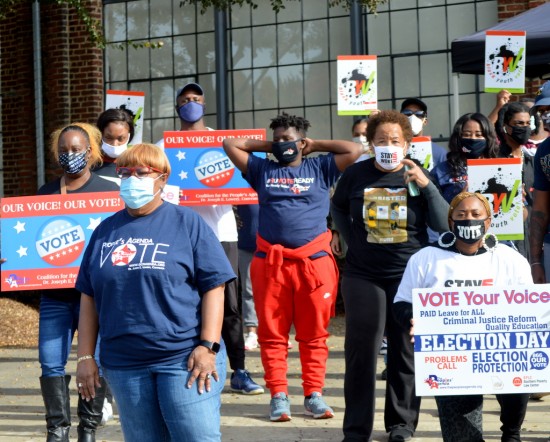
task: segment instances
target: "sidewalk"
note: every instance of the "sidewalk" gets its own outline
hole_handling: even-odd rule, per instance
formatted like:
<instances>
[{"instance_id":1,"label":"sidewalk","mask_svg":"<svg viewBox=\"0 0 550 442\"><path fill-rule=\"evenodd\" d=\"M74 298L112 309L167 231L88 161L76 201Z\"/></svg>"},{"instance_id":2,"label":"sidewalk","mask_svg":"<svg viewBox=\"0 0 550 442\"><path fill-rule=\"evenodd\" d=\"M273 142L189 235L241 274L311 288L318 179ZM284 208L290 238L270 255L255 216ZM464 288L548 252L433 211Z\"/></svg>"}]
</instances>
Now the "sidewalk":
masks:
<instances>
[{"instance_id":1,"label":"sidewalk","mask_svg":"<svg viewBox=\"0 0 550 442\"><path fill-rule=\"evenodd\" d=\"M223 441L253 442L260 441L300 442L321 441L342 441L341 430L344 410L343 387L344 357L343 318L334 318L331 328L333 334L329 340L330 354L327 375L325 395L328 403L334 408L336 415L333 419L316 421L303 415L300 374L300 365L296 342L289 354L289 373L293 420L286 423L272 423L267 419L269 395L247 396L225 392L222 396L222 427ZM45 425L43 404L39 387L40 368L37 359L37 349L0 349L0 442L32 442L45 440ZM550 396L541 401L530 401L523 432L523 442L548 442L550 435ZM435 442L441 440L436 407L433 398L423 398L420 421L413 442ZM485 396L484 424L486 441L500 441L498 405L494 396ZM379 379L377 383L376 416L374 442L387 441L383 423L384 391L385 383ZM123 438L117 415L115 419L97 431L97 442L122 442ZM263 384L259 351L247 352L247 367L256 381ZM74 394L71 398L73 411L71 440L76 441L76 394L73 377L71 385ZM74 375L76 366L74 348L68 368L69 374ZM382 356L379 360L379 373L383 367Z\"/></svg>"}]
</instances>

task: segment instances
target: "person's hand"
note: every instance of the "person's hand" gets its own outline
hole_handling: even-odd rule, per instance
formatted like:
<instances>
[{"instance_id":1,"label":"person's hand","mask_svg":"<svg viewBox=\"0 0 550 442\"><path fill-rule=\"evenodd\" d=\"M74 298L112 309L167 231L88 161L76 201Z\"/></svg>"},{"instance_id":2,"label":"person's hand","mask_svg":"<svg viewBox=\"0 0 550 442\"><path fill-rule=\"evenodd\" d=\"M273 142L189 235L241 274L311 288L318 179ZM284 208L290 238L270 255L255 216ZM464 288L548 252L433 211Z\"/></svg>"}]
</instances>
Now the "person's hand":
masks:
<instances>
[{"instance_id":1,"label":"person's hand","mask_svg":"<svg viewBox=\"0 0 550 442\"><path fill-rule=\"evenodd\" d=\"M544 267L542 263L531 264L531 271L533 279L534 284L545 284L546 282Z\"/></svg>"},{"instance_id":2,"label":"person's hand","mask_svg":"<svg viewBox=\"0 0 550 442\"><path fill-rule=\"evenodd\" d=\"M342 250L340 242L340 236L338 232L333 230L332 233L332 238L330 244L331 249L333 254L338 257L342 255Z\"/></svg>"},{"instance_id":3,"label":"person's hand","mask_svg":"<svg viewBox=\"0 0 550 442\"><path fill-rule=\"evenodd\" d=\"M496 102L497 100L497 107L501 108L509 102L512 95L509 91L508 91L504 89L498 92Z\"/></svg>"},{"instance_id":4,"label":"person's hand","mask_svg":"<svg viewBox=\"0 0 550 442\"><path fill-rule=\"evenodd\" d=\"M302 150L302 156L305 156L313 152L314 152L314 146L315 142L313 139L305 137L306 138L302 138L303 143L304 141L304 146Z\"/></svg>"},{"instance_id":5,"label":"person's hand","mask_svg":"<svg viewBox=\"0 0 550 442\"><path fill-rule=\"evenodd\" d=\"M211 376L218 382L219 378L216 368L216 354L212 352L204 346L198 345L192 352L188 360L188 370L190 374L187 384L187 388L191 388L196 379L199 394L202 394L204 387L208 393L211 388Z\"/></svg>"},{"instance_id":6,"label":"person's hand","mask_svg":"<svg viewBox=\"0 0 550 442\"><path fill-rule=\"evenodd\" d=\"M405 183L407 184L412 181L416 182L419 188L424 188L428 185L430 181L428 177L424 173L420 167L413 161L409 159L402 159L402 164L409 167L404 172Z\"/></svg>"},{"instance_id":7,"label":"person's hand","mask_svg":"<svg viewBox=\"0 0 550 442\"><path fill-rule=\"evenodd\" d=\"M97 364L94 358L81 361L77 365L76 379L78 391L82 398L87 401L91 401L95 396L95 388L101 386Z\"/></svg>"},{"instance_id":8,"label":"person's hand","mask_svg":"<svg viewBox=\"0 0 550 442\"><path fill-rule=\"evenodd\" d=\"M415 342L414 335L414 318L411 318L410 322L411 324L410 331L409 329L409 334L411 337L411 338L410 342L413 343Z\"/></svg>"}]
</instances>

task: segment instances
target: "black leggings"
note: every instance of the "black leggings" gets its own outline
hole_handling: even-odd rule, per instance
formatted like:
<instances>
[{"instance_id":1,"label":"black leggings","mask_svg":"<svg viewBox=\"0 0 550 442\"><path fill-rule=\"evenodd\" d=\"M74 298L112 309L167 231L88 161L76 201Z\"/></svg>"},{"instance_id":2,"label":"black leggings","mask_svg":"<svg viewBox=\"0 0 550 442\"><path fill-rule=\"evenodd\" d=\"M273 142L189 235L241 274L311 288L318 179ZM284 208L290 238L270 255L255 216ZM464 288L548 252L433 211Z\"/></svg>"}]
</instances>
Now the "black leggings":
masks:
<instances>
[{"instance_id":1,"label":"black leggings","mask_svg":"<svg viewBox=\"0 0 550 442\"><path fill-rule=\"evenodd\" d=\"M346 364L344 391L346 405L343 428L345 440L368 441L372 434L375 410L376 368L379 349L385 328L388 341L388 353L386 395L384 418L386 431L390 431L395 426L402 425L414 432L418 422L420 398L415 395L414 368L414 351L407 331L400 327L392 315L391 308L400 280L384 280L376 281L344 276L342 283L342 289L346 314L345 354Z\"/></svg>"}]
</instances>

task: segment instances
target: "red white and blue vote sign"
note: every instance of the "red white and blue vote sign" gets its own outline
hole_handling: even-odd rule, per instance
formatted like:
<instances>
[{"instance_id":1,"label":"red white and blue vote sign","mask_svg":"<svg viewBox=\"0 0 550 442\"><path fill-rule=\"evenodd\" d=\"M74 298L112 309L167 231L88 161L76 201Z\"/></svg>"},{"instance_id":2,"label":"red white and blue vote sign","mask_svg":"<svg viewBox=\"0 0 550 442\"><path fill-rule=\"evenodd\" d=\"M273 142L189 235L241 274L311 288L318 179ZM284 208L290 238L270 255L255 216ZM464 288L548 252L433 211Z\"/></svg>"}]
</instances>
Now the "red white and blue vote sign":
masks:
<instances>
[{"instance_id":1,"label":"red white and blue vote sign","mask_svg":"<svg viewBox=\"0 0 550 442\"><path fill-rule=\"evenodd\" d=\"M179 195L180 205L248 204L258 204L257 195L231 161L223 149L223 139L228 138L247 138L259 140L266 140L266 131L262 129L242 130L169 131L164 133L164 140L165 152L170 162L172 171L167 184L179 187Z\"/></svg>"},{"instance_id":2,"label":"red white and blue vote sign","mask_svg":"<svg viewBox=\"0 0 550 442\"><path fill-rule=\"evenodd\" d=\"M84 250L94 230L102 220L125 207L117 192L102 192L65 195L53 195L7 198L1 199L1 256L7 260L1 267L1 290L7 291L70 288L74 287Z\"/></svg>"}]
</instances>

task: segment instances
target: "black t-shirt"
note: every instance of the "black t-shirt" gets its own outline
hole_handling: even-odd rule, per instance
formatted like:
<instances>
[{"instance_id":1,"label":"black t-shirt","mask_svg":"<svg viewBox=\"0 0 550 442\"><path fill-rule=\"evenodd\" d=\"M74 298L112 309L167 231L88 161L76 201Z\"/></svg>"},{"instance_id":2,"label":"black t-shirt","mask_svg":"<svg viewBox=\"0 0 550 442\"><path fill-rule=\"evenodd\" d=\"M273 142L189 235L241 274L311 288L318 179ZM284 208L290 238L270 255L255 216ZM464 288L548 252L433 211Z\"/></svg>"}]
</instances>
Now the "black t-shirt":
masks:
<instances>
[{"instance_id":1,"label":"black t-shirt","mask_svg":"<svg viewBox=\"0 0 550 442\"><path fill-rule=\"evenodd\" d=\"M115 183L101 178L93 172L92 172L89 180L82 186L78 189L74 190L67 190L67 194L81 193L119 191L119 186ZM71 289L45 290L43 291L43 295L56 300L68 302L80 300L80 293L75 289L70 288ZM60 194L60 178L42 186L38 191L38 195L45 195Z\"/></svg>"},{"instance_id":2,"label":"black t-shirt","mask_svg":"<svg viewBox=\"0 0 550 442\"><path fill-rule=\"evenodd\" d=\"M104 161L102 165L98 167L93 169L93 172L102 178L116 183L117 185L120 183L120 179L116 173L116 163L113 161L109 161L104 159Z\"/></svg>"},{"instance_id":3,"label":"black t-shirt","mask_svg":"<svg viewBox=\"0 0 550 442\"><path fill-rule=\"evenodd\" d=\"M334 209L348 213L352 219L350 237L346 259L345 275L373 279L392 279L401 277L410 256L428 243L427 224L428 207L427 201L422 192L417 197L410 197L404 179L403 169L396 172L382 172L375 167L373 158L351 166L345 171L337 186L332 202ZM423 169L424 173L432 180L427 171Z\"/></svg>"}]
</instances>

